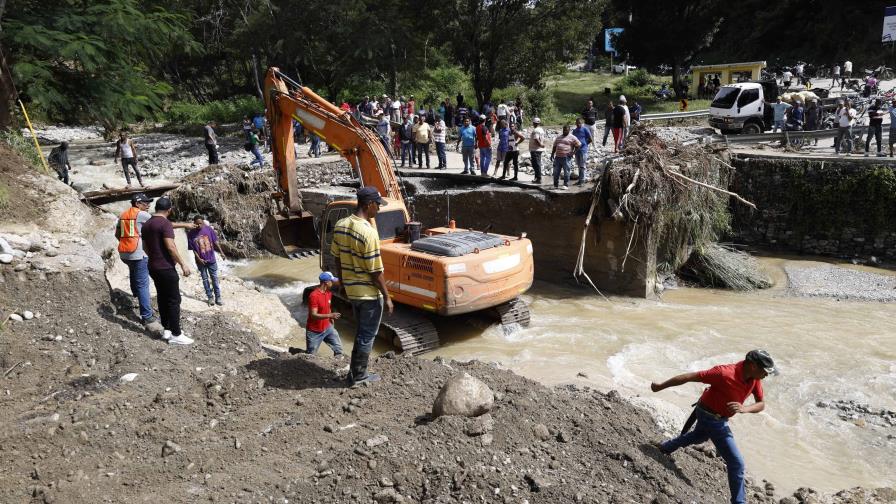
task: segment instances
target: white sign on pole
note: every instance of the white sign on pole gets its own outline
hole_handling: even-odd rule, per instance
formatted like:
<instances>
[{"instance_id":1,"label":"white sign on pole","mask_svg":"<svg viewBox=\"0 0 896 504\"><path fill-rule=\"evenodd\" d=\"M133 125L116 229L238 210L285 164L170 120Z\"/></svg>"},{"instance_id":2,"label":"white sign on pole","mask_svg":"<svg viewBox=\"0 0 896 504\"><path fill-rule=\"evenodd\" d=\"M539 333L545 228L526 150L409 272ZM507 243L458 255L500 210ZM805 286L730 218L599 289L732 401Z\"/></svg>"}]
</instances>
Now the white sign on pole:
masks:
<instances>
[{"instance_id":1,"label":"white sign on pole","mask_svg":"<svg viewBox=\"0 0 896 504\"><path fill-rule=\"evenodd\" d=\"M884 43L896 41L896 6L891 6L889 7L885 7L885 14L883 24L882 42Z\"/></svg>"}]
</instances>

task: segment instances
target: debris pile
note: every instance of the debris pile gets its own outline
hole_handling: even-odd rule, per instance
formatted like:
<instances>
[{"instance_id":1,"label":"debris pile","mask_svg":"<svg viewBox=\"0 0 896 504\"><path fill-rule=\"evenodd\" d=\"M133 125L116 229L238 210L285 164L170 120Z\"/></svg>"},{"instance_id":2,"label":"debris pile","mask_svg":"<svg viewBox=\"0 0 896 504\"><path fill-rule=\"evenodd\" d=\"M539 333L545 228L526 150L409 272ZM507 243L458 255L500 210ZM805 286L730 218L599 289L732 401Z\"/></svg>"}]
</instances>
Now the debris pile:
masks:
<instances>
[{"instance_id":1,"label":"debris pile","mask_svg":"<svg viewBox=\"0 0 896 504\"><path fill-rule=\"evenodd\" d=\"M617 220L627 220L634 223L628 250L636 243L653 241L656 245L658 270L675 271L687 261L689 246L702 251L730 229L729 201L732 197L742 204L753 205L727 189L731 172L725 148L695 145L687 146L665 141L648 125L635 125L623 150L624 160L611 164L602 183L606 186L602 191L610 216ZM736 278L722 284L738 284ZM750 266L746 264L735 269L742 270Z\"/></svg>"}]
</instances>

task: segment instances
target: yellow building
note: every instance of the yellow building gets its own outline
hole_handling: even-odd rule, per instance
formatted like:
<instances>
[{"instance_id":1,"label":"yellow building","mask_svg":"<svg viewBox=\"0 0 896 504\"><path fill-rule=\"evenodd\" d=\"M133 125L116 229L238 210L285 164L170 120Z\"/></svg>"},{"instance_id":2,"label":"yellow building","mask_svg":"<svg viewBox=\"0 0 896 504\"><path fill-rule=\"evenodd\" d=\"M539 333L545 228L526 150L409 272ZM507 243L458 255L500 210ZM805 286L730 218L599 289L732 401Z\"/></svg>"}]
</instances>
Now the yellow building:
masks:
<instances>
[{"instance_id":1,"label":"yellow building","mask_svg":"<svg viewBox=\"0 0 896 504\"><path fill-rule=\"evenodd\" d=\"M765 61L707 65L697 65L691 67L693 85L698 85L702 79L705 84L709 82L718 75L721 85L729 84L751 80L759 80L761 77L761 70L767 66Z\"/></svg>"}]
</instances>

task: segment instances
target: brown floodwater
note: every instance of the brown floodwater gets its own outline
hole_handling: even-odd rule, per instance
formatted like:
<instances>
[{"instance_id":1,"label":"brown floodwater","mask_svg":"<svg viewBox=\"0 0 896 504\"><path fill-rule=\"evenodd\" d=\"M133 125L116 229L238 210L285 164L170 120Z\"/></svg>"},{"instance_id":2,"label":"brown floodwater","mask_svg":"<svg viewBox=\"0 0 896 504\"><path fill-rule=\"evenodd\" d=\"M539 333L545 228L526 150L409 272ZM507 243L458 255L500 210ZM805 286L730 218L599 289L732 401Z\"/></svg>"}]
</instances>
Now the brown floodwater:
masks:
<instances>
[{"instance_id":1,"label":"brown floodwater","mask_svg":"<svg viewBox=\"0 0 896 504\"><path fill-rule=\"evenodd\" d=\"M654 394L649 391L650 381L739 360L752 348L766 348L783 372L765 381L767 409L761 414L736 416L731 424L752 476L773 482L780 492L791 492L803 485L827 492L855 486L879 487L896 484L896 428L884 429L840 419L837 411L816 406L819 401L855 400L877 408L896 409L896 304L793 297L786 292L785 264L810 266L824 264L813 261L767 258L760 261L776 282L776 287L762 292L738 293L707 289L684 288L667 291L660 302L614 297L610 301L570 288L538 282L525 296L532 310L532 326L509 334L474 319L448 320L438 323L444 346L429 355L464 360L494 361L513 371L546 384L576 383L604 390L615 389L652 412L660 426L670 433L677 431L703 386L694 383ZM234 267L235 274L260 283L278 295L303 325L306 314L301 306L301 289L315 281L319 271L316 258L293 261L277 259L250 262ZM344 343L350 348L352 327L339 323ZM305 345L298 334L294 344ZM378 352L389 348L379 343ZM863 269L886 274L883 270Z\"/></svg>"}]
</instances>

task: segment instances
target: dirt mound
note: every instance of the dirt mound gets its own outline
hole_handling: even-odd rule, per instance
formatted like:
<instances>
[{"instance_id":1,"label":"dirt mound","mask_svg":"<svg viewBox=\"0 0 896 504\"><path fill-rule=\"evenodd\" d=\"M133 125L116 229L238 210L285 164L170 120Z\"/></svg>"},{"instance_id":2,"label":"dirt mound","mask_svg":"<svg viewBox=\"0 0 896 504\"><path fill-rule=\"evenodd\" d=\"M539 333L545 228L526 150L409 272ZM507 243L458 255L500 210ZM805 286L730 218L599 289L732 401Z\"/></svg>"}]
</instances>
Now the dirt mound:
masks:
<instances>
[{"instance_id":1,"label":"dirt mound","mask_svg":"<svg viewBox=\"0 0 896 504\"><path fill-rule=\"evenodd\" d=\"M31 167L16 153L0 141L0 212L3 220L38 223L43 221L43 216L39 211L41 194L35 190L33 182L38 175L35 168Z\"/></svg>"}]
</instances>

